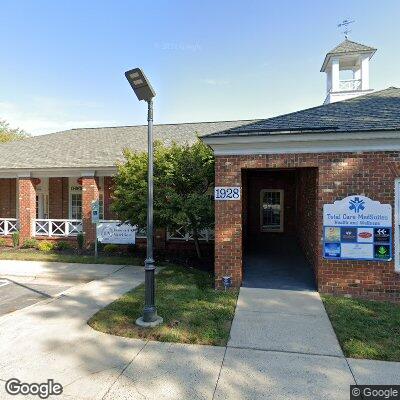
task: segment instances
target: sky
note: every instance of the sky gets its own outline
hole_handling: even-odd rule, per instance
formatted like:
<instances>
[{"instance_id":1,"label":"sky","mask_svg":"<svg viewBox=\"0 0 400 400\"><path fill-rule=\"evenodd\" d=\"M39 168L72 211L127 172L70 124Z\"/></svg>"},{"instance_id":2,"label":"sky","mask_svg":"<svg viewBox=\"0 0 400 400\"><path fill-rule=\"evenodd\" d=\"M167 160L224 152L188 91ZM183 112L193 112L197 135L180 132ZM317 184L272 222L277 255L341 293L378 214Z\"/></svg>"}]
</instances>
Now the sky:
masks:
<instances>
[{"instance_id":1,"label":"sky","mask_svg":"<svg viewBox=\"0 0 400 400\"><path fill-rule=\"evenodd\" d=\"M342 19L355 19L349 39L378 48L370 64L371 87L378 90L391 86L400 86L400 23L400 4L399 0L295 1L210 0L194 1L154 0L150 1L104 0L1 0L0 47L2 54L0 65L0 119L5 119L14 127L19 127L34 135L82 127L146 124L146 104L137 100L124 76L124 71L140 66L146 73L157 93L154 106L155 123L171 123L265 118L322 104L325 96L325 74L319 72L326 53L345 38L337 25Z\"/></svg>"}]
</instances>

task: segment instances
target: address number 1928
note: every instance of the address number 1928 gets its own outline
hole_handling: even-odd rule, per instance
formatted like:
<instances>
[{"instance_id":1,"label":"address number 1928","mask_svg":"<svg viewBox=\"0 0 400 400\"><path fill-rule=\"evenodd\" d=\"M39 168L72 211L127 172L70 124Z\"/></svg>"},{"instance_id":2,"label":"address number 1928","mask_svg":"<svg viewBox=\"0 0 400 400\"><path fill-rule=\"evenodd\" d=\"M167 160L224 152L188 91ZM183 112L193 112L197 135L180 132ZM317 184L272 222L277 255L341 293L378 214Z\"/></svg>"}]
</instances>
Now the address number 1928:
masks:
<instances>
[{"instance_id":1,"label":"address number 1928","mask_svg":"<svg viewBox=\"0 0 400 400\"><path fill-rule=\"evenodd\" d=\"M214 196L215 200L240 200L241 196L241 188L239 187L215 187L214 192Z\"/></svg>"}]
</instances>

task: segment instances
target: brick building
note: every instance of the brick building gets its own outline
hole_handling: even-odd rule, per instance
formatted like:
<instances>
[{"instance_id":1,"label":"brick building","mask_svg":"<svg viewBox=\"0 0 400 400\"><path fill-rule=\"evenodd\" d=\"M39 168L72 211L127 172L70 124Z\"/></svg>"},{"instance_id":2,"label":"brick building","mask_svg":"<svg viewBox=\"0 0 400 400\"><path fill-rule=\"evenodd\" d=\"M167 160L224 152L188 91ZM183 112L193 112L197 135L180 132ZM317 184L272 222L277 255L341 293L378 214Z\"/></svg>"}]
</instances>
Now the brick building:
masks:
<instances>
[{"instance_id":1,"label":"brick building","mask_svg":"<svg viewBox=\"0 0 400 400\"><path fill-rule=\"evenodd\" d=\"M94 226L91 222L91 204L93 200L100 200L100 220L115 220L116 218L111 209L113 185L112 177L116 170L116 164L124 159L122 151L126 148L138 151L145 151L147 143L147 126L125 127L77 129L29 138L23 141L0 144L0 236L11 242L11 234L18 230L20 234L20 242L32 237L38 240L68 240L75 244L78 232L84 232L87 246L94 242ZM193 143L197 137L249 123L251 121L218 122L160 125L154 127L155 139L163 141L167 144L174 142L181 143ZM189 234L179 231L175 232L156 231L155 249L169 251L192 250L193 244ZM212 232L203 232L201 244L212 248ZM138 244L145 244L145 232L138 232Z\"/></svg>"},{"instance_id":2,"label":"brick building","mask_svg":"<svg viewBox=\"0 0 400 400\"><path fill-rule=\"evenodd\" d=\"M398 213L400 194L400 89L392 88L374 92L369 86L369 62L376 49L346 40L326 55L321 71L327 75L327 91L324 105L268 119L260 120L164 125L155 125L155 138L165 142L192 143L198 135L213 149L216 159L216 187L240 191L240 195L231 201L215 201L215 272L216 286L221 287L223 276L230 276L234 285L278 285L289 288L309 288L316 284L320 292L350 295L379 299L400 300L400 271ZM18 229L22 238L34 237L38 239L73 240L77 233L84 231L88 245L93 241L94 233L90 218L90 203L99 198L101 219L114 219L110 206L112 199L112 179L117 163L123 160L123 148L146 151L146 126L129 127L78 129L35 137L19 142L0 145L0 235L9 239L12 232ZM323 216L324 206L350 197L358 199L364 196L392 208L392 220L388 229L393 232L381 248L390 250L390 258L365 257L367 247L375 250L374 244L351 242L341 246L352 251L351 256L337 257L328 252ZM192 246L189 233L178 232L156 232L156 248L182 250ZM206 233L202 243L214 244L212 234ZM343 79L343 71L351 72L351 79ZM356 255L363 248L364 256ZM332 243L340 249L341 243Z\"/></svg>"},{"instance_id":3,"label":"brick building","mask_svg":"<svg viewBox=\"0 0 400 400\"><path fill-rule=\"evenodd\" d=\"M400 269L398 219L400 176L400 90L394 87L375 92L369 88L369 62L376 49L346 40L326 55L322 69L327 75L327 93L324 105L260 121L206 136L203 140L213 148L216 159L216 190L240 188L242 194L235 200L215 201L215 277L217 286L222 286L222 276L231 276L234 286L247 285L256 286L266 284L273 288L275 283L287 288L312 287L312 279L321 292L400 301ZM371 245L378 233L371 228L365 230L358 239L356 228L340 228L335 244L324 245L328 234L323 225L323 206L346 198L353 195L356 201L363 196L392 207L392 223L386 229L394 233L391 244L389 233L385 246ZM351 70L352 79L342 79L343 70ZM377 259L380 254L373 254L374 250L388 253L385 259ZM339 236L352 234L356 232L352 241ZM337 254L329 253L331 246L337 247ZM299 260L297 248L306 262ZM354 217L350 208L349 219ZM306 271L311 265L313 273ZM362 240L363 234L371 237ZM341 240L352 242L343 244ZM391 247L394 253L389 256Z\"/></svg>"}]
</instances>

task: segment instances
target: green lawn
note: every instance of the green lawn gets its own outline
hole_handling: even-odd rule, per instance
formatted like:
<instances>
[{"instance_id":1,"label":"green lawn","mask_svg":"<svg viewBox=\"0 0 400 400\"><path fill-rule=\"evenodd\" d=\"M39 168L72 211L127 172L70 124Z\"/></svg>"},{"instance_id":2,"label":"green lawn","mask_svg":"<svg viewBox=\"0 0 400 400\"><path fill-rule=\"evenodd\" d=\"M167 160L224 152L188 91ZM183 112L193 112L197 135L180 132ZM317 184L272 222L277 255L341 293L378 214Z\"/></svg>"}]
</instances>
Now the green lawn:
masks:
<instances>
[{"instance_id":1,"label":"green lawn","mask_svg":"<svg viewBox=\"0 0 400 400\"><path fill-rule=\"evenodd\" d=\"M361 300L323 295L322 298L330 319L343 350L346 357L360 358L393 361L400 361L400 306L391 303Z\"/></svg>"},{"instance_id":2,"label":"green lawn","mask_svg":"<svg viewBox=\"0 0 400 400\"><path fill-rule=\"evenodd\" d=\"M139 286L98 312L88 321L89 325L95 329L106 333L134 338L143 338L160 341L217 345L226 345L229 335L231 323L233 318L238 294L238 290L222 291L214 291L213 286L213 279L211 274L190 268L174 266L166 266L156 277L156 303L158 310L158 314L164 318L164 324L158 327L144 329L136 326L135 321L142 313L144 302L144 285Z\"/></svg>"},{"instance_id":3,"label":"green lawn","mask_svg":"<svg viewBox=\"0 0 400 400\"><path fill-rule=\"evenodd\" d=\"M102 255L96 258L92 255L67 254L51 252L52 253L47 253L29 249L19 249L15 250L11 249L4 250L0 249L0 260L13 260L36 261L48 261L72 263L103 264L126 265L142 265L144 261L139 258L131 256L104 256Z\"/></svg>"}]
</instances>

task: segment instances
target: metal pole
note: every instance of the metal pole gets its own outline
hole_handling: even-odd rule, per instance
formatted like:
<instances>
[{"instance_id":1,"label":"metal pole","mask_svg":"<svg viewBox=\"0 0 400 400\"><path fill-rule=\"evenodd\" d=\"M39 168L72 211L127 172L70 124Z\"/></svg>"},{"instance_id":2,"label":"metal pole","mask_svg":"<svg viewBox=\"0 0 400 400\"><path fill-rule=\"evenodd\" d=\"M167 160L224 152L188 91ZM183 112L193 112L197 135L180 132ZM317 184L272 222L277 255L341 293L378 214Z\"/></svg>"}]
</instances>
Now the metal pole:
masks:
<instances>
[{"instance_id":1,"label":"metal pole","mask_svg":"<svg viewBox=\"0 0 400 400\"><path fill-rule=\"evenodd\" d=\"M157 320L157 310L155 304L155 268L153 256L153 162L153 113L153 101L149 99L148 104L148 194L147 229L147 257L145 261L145 303L143 315L143 322L153 322Z\"/></svg>"},{"instance_id":2,"label":"metal pole","mask_svg":"<svg viewBox=\"0 0 400 400\"><path fill-rule=\"evenodd\" d=\"M97 228L97 222L95 222L95 258L99 257L98 256L98 243Z\"/></svg>"}]
</instances>

